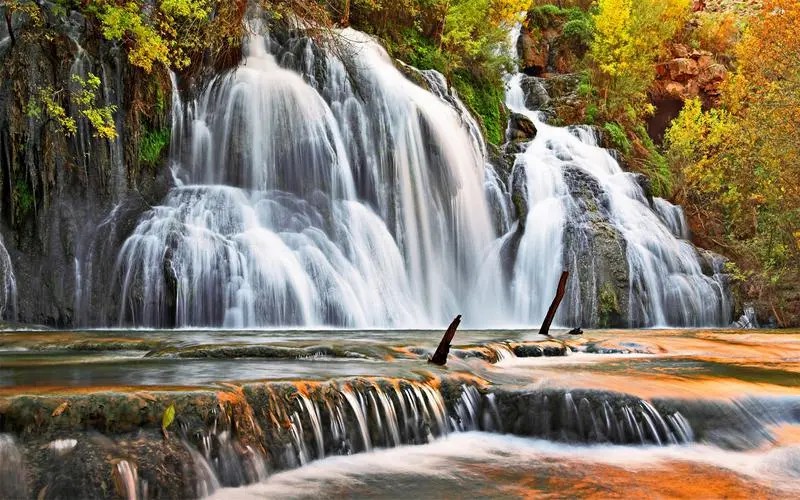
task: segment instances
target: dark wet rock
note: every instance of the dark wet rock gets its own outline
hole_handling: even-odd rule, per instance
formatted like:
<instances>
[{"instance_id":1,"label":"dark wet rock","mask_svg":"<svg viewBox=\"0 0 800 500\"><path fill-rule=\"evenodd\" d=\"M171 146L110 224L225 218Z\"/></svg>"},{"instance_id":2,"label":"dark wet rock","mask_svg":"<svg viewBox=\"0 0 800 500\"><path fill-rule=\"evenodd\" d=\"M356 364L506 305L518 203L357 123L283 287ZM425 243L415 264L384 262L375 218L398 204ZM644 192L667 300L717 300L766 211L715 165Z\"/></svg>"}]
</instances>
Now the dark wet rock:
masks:
<instances>
[{"instance_id":1,"label":"dark wet rock","mask_svg":"<svg viewBox=\"0 0 800 500\"><path fill-rule=\"evenodd\" d=\"M627 444L670 444L690 442L704 442L729 449L744 450L757 448L772 438L763 417L773 414L784 415L793 403L783 402L777 410L757 400L747 400L740 402L705 400L655 399L648 401L635 396L617 392L592 389L546 389L531 391L508 391L492 390L503 427L503 432L558 441L575 442Z\"/></svg>"},{"instance_id":2,"label":"dark wet rock","mask_svg":"<svg viewBox=\"0 0 800 500\"><path fill-rule=\"evenodd\" d=\"M519 83L525 97L525 104L528 109L538 111L547 111L551 98L544 83L545 79L533 77L524 76Z\"/></svg>"},{"instance_id":3,"label":"dark wet rock","mask_svg":"<svg viewBox=\"0 0 800 500\"><path fill-rule=\"evenodd\" d=\"M520 228L524 233L528 212L528 201L529 197L527 183L526 165L522 161L518 161L514 165L512 173L511 190L512 200L512 204L515 210L515 214L520 226Z\"/></svg>"},{"instance_id":4,"label":"dark wet rock","mask_svg":"<svg viewBox=\"0 0 800 500\"><path fill-rule=\"evenodd\" d=\"M512 229L511 233L508 238L504 241L500 250L500 258L501 266L506 282L510 282L514 275L514 270L516 263L517 256L519 248L524 232L524 226L523 219L518 219L517 223Z\"/></svg>"},{"instance_id":5,"label":"dark wet rock","mask_svg":"<svg viewBox=\"0 0 800 500\"><path fill-rule=\"evenodd\" d=\"M577 327L572 329L567 332L568 335L581 335L584 333L582 329L579 327Z\"/></svg>"},{"instance_id":6,"label":"dark wet rock","mask_svg":"<svg viewBox=\"0 0 800 500\"><path fill-rule=\"evenodd\" d=\"M514 354L518 357L540 357L544 355L544 351L543 348L537 345L519 345L514 347Z\"/></svg>"},{"instance_id":7,"label":"dark wet rock","mask_svg":"<svg viewBox=\"0 0 800 500\"><path fill-rule=\"evenodd\" d=\"M537 132L534 123L524 115L516 113L511 113L509 120L508 139L512 141L521 140L530 140L535 138Z\"/></svg>"},{"instance_id":8,"label":"dark wet rock","mask_svg":"<svg viewBox=\"0 0 800 500\"><path fill-rule=\"evenodd\" d=\"M430 85L428 81L419 69L406 63L397 59L394 62L396 67L404 76L417 85L430 92Z\"/></svg>"},{"instance_id":9,"label":"dark wet rock","mask_svg":"<svg viewBox=\"0 0 800 500\"><path fill-rule=\"evenodd\" d=\"M525 99L526 107L532 110L540 111L548 123L559 125L566 125L579 123L583 122L583 103L578 93L578 88L580 84L580 74L564 74L562 75L554 75L543 78L527 76L522 77L520 83Z\"/></svg>"},{"instance_id":10,"label":"dark wet rock","mask_svg":"<svg viewBox=\"0 0 800 500\"><path fill-rule=\"evenodd\" d=\"M695 247L703 274L710 277L714 277L716 275L722 275L727 273L726 264L730 261L724 256L709 250L697 247Z\"/></svg>"},{"instance_id":11,"label":"dark wet rock","mask_svg":"<svg viewBox=\"0 0 800 500\"><path fill-rule=\"evenodd\" d=\"M514 140L508 142L503 145L503 151L505 155L514 156L524 152L527 148L529 141L519 140Z\"/></svg>"},{"instance_id":12,"label":"dark wet rock","mask_svg":"<svg viewBox=\"0 0 800 500\"><path fill-rule=\"evenodd\" d=\"M117 391L0 397L0 480L10 476L17 482L15 490L0 482L0 492L6 498L16 498L18 492L33 492L41 498L125 496L126 471L135 470L134 487L142 498L197 498L211 493L216 486L239 486L263 479L265 472L295 467L323 456L348 454L375 447L426 443L431 437L446 434L451 421L445 418L445 412L455 415L466 387L477 384L474 378L456 375L437 381L372 378L354 378L325 382L278 382L251 384L243 386L225 385L215 390L138 390L120 387ZM161 430L163 412L172 404L176 416L165 433ZM384 423L391 420L396 433L372 420L380 417ZM404 409L401 413L389 415L389 408ZM6 474L7 464L16 469Z\"/></svg>"},{"instance_id":13,"label":"dark wet rock","mask_svg":"<svg viewBox=\"0 0 800 500\"><path fill-rule=\"evenodd\" d=\"M691 442L703 442L730 449L753 449L772 439L765 421L799 419L796 401L789 399L727 401L656 398L649 401L630 394L604 390L547 388L532 390L512 390L487 386L485 382L467 375L451 374L439 379L350 378L317 382L308 381L253 383L240 386L226 384L205 390L137 390L128 388L106 391L0 397L0 493L6 498L34 495L43 498L128 496L130 483L141 498L194 498L212 493L216 486L239 486L263 479L264 474L296 467L324 456L357 453L371 448L423 443L452 430L484 430L567 442L662 445ZM549 341L508 344L519 354L538 356L565 350L565 346ZM161 430L163 412L173 404L176 416L165 433Z\"/></svg>"},{"instance_id":14,"label":"dark wet rock","mask_svg":"<svg viewBox=\"0 0 800 500\"><path fill-rule=\"evenodd\" d=\"M497 391L493 392L503 424L503 431L517 435L535 437L552 440L570 442L611 443L623 444L636 443L654 443L657 439L651 434L638 434L636 425L646 421L640 410L641 400L633 396L609 391L591 390L572 390L547 389L528 392ZM626 417L630 408L634 410L630 424Z\"/></svg>"},{"instance_id":15,"label":"dark wet rock","mask_svg":"<svg viewBox=\"0 0 800 500\"><path fill-rule=\"evenodd\" d=\"M564 234L565 252L564 258L576 278L570 281L568 294L579 299L566 304L560 313L561 322L614 327L625 326L629 293L629 267L627 261L627 244L623 236L610 220L609 201L608 195L596 179L580 167L567 165L564 169L564 177L573 200Z\"/></svg>"},{"instance_id":16,"label":"dark wet rock","mask_svg":"<svg viewBox=\"0 0 800 500\"><path fill-rule=\"evenodd\" d=\"M551 357L566 356L568 353L568 346L550 341L544 341L546 342L526 343L517 344L513 345L513 351L516 356L521 358L530 357Z\"/></svg>"},{"instance_id":17,"label":"dark wet rock","mask_svg":"<svg viewBox=\"0 0 800 500\"><path fill-rule=\"evenodd\" d=\"M655 399L652 404L663 413L679 412L690 425L696 441L708 443L722 448L734 450L749 450L757 448L774 439L767 425L770 420L785 418L787 410L796 405L795 401L765 401L753 399L744 399L740 401L668 399Z\"/></svg>"},{"instance_id":18,"label":"dark wet rock","mask_svg":"<svg viewBox=\"0 0 800 500\"><path fill-rule=\"evenodd\" d=\"M146 205L160 200L171 182L169 171L141 164L138 153L141 128L160 129L166 126L169 105L147 117L129 106L131 98L155 99L154 93L170 90L166 74L143 78L128 62L119 48L88 31L89 26L80 15L56 13L64 7L43 2L44 27L38 27L19 16L15 17L16 43L0 54L0 169L4 173L3 216L0 225L4 243L10 255L18 285L17 320L28 323L67 327L82 321L75 310L79 292L89 270L76 268L76 262L91 254L96 237L103 245L111 235L104 231L103 219L116 206L125 205L127 199L145 200L130 217L137 218ZM92 135L85 118L77 117L78 133L68 137L52 120L44 123L28 118L25 107L41 88L66 89L74 86L71 74L92 72L101 78L101 105L117 106L119 141L109 141ZM103 292L82 290L84 298L94 293L107 298L113 277L114 258L99 258L91 271L97 278Z\"/></svg>"},{"instance_id":19,"label":"dark wet rock","mask_svg":"<svg viewBox=\"0 0 800 500\"><path fill-rule=\"evenodd\" d=\"M636 173L632 175L634 175L637 183L641 188L643 192L646 199L651 207L653 206L653 199L652 182L650 178L646 175L642 173Z\"/></svg>"},{"instance_id":20,"label":"dark wet rock","mask_svg":"<svg viewBox=\"0 0 800 500\"><path fill-rule=\"evenodd\" d=\"M656 354L665 352L663 349L655 345L650 345L641 343L626 341L607 340L598 342L590 342L580 348L583 352L595 354Z\"/></svg>"},{"instance_id":21,"label":"dark wet rock","mask_svg":"<svg viewBox=\"0 0 800 500\"><path fill-rule=\"evenodd\" d=\"M507 143L502 149L495 145L491 144L487 144L488 157L489 161L495 169L500 179L506 179L510 177L515 161L515 153L522 152L508 146L513 143ZM525 141L519 141L518 144L525 144Z\"/></svg>"}]
</instances>

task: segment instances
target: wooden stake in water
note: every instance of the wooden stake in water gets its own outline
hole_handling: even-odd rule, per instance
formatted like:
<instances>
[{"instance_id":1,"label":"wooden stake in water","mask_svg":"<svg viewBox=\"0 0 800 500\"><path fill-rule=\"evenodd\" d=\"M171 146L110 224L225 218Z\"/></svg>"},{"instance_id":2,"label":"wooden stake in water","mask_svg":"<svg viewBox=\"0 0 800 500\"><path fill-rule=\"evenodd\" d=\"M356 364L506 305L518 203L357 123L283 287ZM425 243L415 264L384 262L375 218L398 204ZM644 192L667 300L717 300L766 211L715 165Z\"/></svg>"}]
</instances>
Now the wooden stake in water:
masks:
<instances>
[{"instance_id":1,"label":"wooden stake in water","mask_svg":"<svg viewBox=\"0 0 800 500\"><path fill-rule=\"evenodd\" d=\"M447 357L449 353L450 346L461 320L461 315L457 315L449 326L434 354L428 361L431 363L441 366L445 365L447 361Z\"/></svg>"},{"instance_id":2,"label":"wooden stake in water","mask_svg":"<svg viewBox=\"0 0 800 500\"><path fill-rule=\"evenodd\" d=\"M565 270L561 274L555 296L546 315L539 332L540 335L549 336L549 328L566 291L566 284L569 272Z\"/></svg>"}]
</instances>

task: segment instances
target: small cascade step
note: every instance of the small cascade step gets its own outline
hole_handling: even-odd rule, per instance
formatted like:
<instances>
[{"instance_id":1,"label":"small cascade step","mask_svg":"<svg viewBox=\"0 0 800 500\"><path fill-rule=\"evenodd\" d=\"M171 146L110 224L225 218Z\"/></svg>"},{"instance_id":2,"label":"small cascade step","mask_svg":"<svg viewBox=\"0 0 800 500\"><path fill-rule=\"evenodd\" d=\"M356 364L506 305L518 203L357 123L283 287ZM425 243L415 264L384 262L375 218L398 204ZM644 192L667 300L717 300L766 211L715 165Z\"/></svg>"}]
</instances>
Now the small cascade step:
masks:
<instances>
[{"instance_id":1,"label":"small cascade step","mask_svg":"<svg viewBox=\"0 0 800 500\"><path fill-rule=\"evenodd\" d=\"M257 482L277 471L299 467L328 456L345 455L404 445L424 444L453 432L476 431L511 434L571 443L672 446L700 442L724 448L753 449L772 439L769 426L781 422L800 423L800 398L730 401L655 398L648 400L615 391L562 389L512 390L487 385L472 376L454 374L440 379L352 378L319 382L271 382L221 386L218 390L93 392L58 395L10 397L0 400L0 498L34 497L47 490L80 496L108 496L110 486L122 497L203 497L222 487L234 487ZM161 431L163 412L174 404L176 416L165 439Z\"/></svg>"}]
</instances>

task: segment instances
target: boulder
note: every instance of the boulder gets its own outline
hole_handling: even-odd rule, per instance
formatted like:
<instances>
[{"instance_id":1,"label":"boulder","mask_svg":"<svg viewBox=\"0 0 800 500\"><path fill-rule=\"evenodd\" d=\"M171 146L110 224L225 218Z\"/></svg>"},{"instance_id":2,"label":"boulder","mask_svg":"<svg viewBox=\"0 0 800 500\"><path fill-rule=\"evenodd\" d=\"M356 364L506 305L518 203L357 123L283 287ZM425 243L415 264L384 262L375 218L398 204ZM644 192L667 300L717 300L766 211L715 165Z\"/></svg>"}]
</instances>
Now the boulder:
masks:
<instances>
[{"instance_id":1,"label":"boulder","mask_svg":"<svg viewBox=\"0 0 800 500\"><path fill-rule=\"evenodd\" d=\"M523 72L531 76L538 76L544 73L547 67L548 62L549 46L545 40L536 40L529 30L522 28L519 38L517 49L520 56Z\"/></svg>"},{"instance_id":2,"label":"boulder","mask_svg":"<svg viewBox=\"0 0 800 500\"><path fill-rule=\"evenodd\" d=\"M529 118L524 115L516 113L511 113L509 119L508 140L518 140L522 139L529 140L535 138L537 132L534 123Z\"/></svg>"},{"instance_id":3,"label":"boulder","mask_svg":"<svg viewBox=\"0 0 800 500\"><path fill-rule=\"evenodd\" d=\"M727 73L726 69L722 64L714 63L701 67L697 80L699 84L705 88L712 84L717 84L722 81Z\"/></svg>"},{"instance_id":4,"label":"boulder","mask_svg":"<svg viewBox=\"0 0 800 500\"><path fill-rule=\"evenodd\" d=\"M551 99L547 89L544 84L545 80L541 78L531 77L526 77L521 78L520 85L525 97L525 104L528 109L535 110L544 110L550 102Z\"/></svg>"},{"instance_id":5,"label":"boulder","mask_svg":"<svg viewBox=\"0 0 800 500\"><path fill-rule=\"evenodd\" d=\"M667 67L671 79L675 81L684 82L697 75L699 71L697 62L693 59L689 58L677 58L667 63Z\"/></svg>"}]
</instances>

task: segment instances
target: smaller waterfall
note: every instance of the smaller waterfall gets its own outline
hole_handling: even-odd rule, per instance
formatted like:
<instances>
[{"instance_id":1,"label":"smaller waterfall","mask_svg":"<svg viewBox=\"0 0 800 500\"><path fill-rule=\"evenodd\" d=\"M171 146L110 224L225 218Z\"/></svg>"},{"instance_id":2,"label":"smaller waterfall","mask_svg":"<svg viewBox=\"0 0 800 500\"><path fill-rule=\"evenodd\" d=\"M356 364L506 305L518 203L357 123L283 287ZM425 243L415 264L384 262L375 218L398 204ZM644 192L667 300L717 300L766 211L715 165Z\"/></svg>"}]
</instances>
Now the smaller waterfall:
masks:
<instances>
[{"instance_id":1,"label":"smaller waterfall","mask_svg":"<svg viewBox=\"0 0 800 500\"><path fill-rule=\"evenodd\" d=\"M75 150L77 162L83 170L82 174L86 180L89 175L89 169L93 159L91 157L93 132L91 125L86 117L79 113L75 118L76 120L77 130L71 139ZM84 89L80 82L85 81L91 71L91 61L89 55L77 40L73 40L76 47L76 54L70 68L69 73L71 79L69 83L69 91L76 95Z\"/></svg>"},{"instance_id":2,"label":"smaller waterfall","mask_svg":"<svg viewBox=\"0 0 800 500\"><path fill-rule=\"evenodd\" d=\"M653 197L653 207L655 211L661 219L663 223L667 226L676 238L687 240L690 238L689 228L682 207L673 204L662 198Z\"/></svg>"},{"instance_id":3,"label":"smaller waterfall","mask_svg":"<svg viewBox=\"0 0 800 500\"><path fill-rule=\"evenodd\" d=\"M600 307L598 296L604 292L606 301L619 301L620 273L627 273L627 304L616 307L627 312L629 326L677 325L682 326L702 326L727 324L730 312L724 282L715 273L704 274L697 251L686 239L688 229L681 209L657 197L651 207L635 175L624 171L608 151L598 146L599 141L591 127L577 126L565 128L547 125L537 111L526 108L521 73L510 77L507 84L507 105L509 109L528 118L536 127L536 136L517 157L514 169L524 169L528 212L516 256L512 285L516 313L531 320L542 316L563 265L578 270L588 262L588 269L581 278L583 291L573 285L574 292L569 295L561 318L576 324L597 323L594 311ZM614 256L623 253L627 269L613 269ZM609 285L604 285L610 274L616 281ZM607 299L609 286L614 299ZM605 273L606 278L599 280L599 273Z\"/></svg>"},{"instance_id":4,"label":"smaller waterfall","mask_svg":"<svg viewBox=\"0 0 800 500\"><path fill-rule=\"evenodd\" d=\"M10 256L3 243L2 238L0 238L0 318L5 319L16 320L17 308L17 285Z\"/></svg>"},{"instance_id":5,"label":"smaller waterfall","mask_svg":"<svg viewBox=\"0 0 800 500\"><path fill-rule=\"evenodd\" d=\"M112 471L112 476L119 495L126 500L136 500L142 497L146 497L146 495L141 495L139 484L138 473L136 465L123 459L116 462Z\"/></svg>"}]
</instances>

